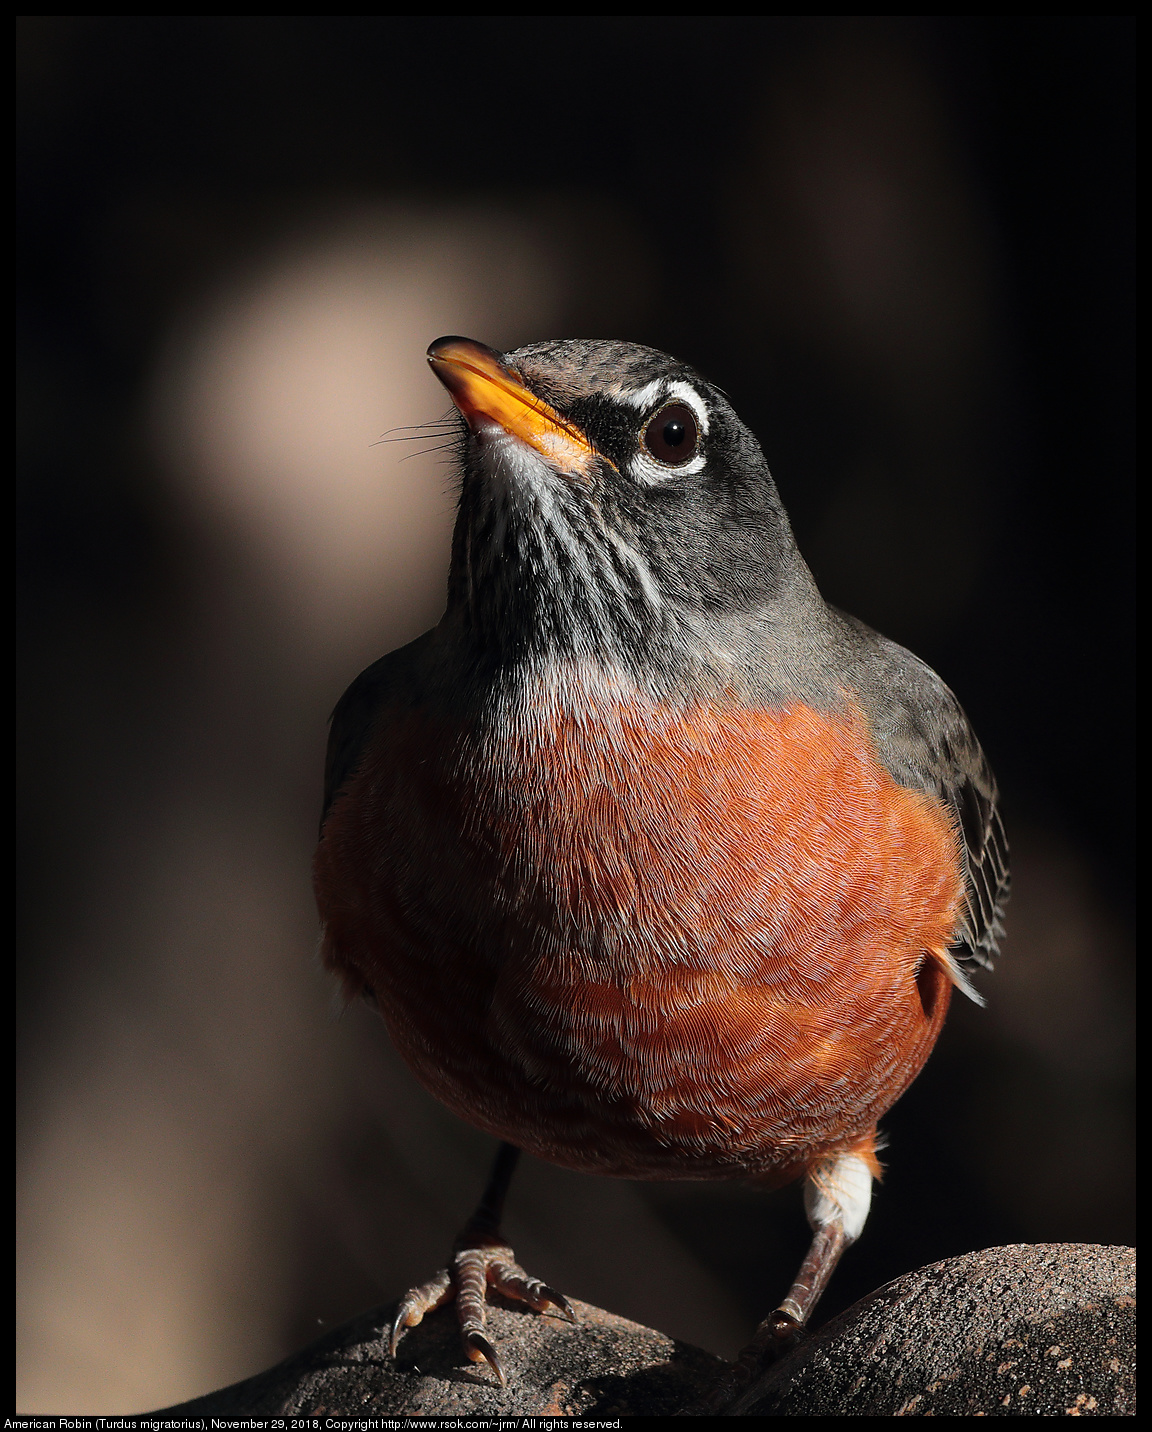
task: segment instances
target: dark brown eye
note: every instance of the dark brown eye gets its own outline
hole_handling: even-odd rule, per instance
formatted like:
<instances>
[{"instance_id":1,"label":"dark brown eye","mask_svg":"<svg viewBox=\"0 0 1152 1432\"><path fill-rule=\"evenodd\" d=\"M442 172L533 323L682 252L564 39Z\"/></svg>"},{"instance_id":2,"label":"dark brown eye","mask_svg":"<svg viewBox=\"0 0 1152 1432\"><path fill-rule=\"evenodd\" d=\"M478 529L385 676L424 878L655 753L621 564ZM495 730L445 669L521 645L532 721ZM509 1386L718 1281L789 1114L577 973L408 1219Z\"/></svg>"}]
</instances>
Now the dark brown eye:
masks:
<instances>
[{"instance_id":1,"label":"dark brown eye","mask_svg":"<svg viewBox=\"0 0 1152 1432\"><path fill-rule=\"evenodd\" d=\"M686 404L672 403L660 410L649 423L644 433L643 442L649 453L661 463L672 466L681 466L696 455L699 436L696 416Z\"/></svg>"}]
</instances>

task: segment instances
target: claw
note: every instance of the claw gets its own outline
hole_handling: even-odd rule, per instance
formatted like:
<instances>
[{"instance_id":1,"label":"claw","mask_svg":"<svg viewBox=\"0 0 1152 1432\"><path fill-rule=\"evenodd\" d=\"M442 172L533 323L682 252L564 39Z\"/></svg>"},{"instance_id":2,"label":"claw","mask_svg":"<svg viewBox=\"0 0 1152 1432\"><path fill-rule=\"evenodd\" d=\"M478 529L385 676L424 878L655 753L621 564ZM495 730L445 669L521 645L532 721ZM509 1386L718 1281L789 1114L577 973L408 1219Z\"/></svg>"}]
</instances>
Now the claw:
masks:
<instances>
[{"instance_id":1,"label":"claw","mask_svg":"<svg viewBox=\"0 0 1152 1432\"><path fill-rule=\"evenodd\" d=\"M403 1299L398 1307L390 1328L389 1347L391 1355L395 1358L400 1338L407 1329L416 1325L422 1320L423 1312L418 1303L409 1296Z\"/></svg>"},{"instance_id":2,"label":"claw","mask_svg":"<svg viewBox=\"0 0 1152 1432\"><path fill-rule=\"evenodd\" d=\"M389 1352L395 1358L399 1341L406 1329L416 1326L421 1322L426 1312L432 1311L441 1306L454 1295L448 1270L441 1270L426 1283L409 1291L399 1303L389 1333Z\"/></svg>"},{"instance_id":3,"label":"claw","mask_svg":"<svg viewBox=\"0 0 1152 1432\"><path fill-rule=\"evenodd\" d=\"M537 1278L529 1276L510 1256L492 1258L487 1269L487 1281L491 1287L507 1297L527 1303L536 1312L554 1311L556 1315L575 1323L576 1318L566 1298L554 1289Z\"/></svg>"},{"instance_id":4,"label":"claw","mask_svg":"<svg viewBox=\"0 0 1152 1432\"><path fill-rule=\"evenodd\" d=\"M540 1305L533 1301L532 1306L537 1311L544 1311L544 1307L550 1304L555 1311L552 1315L560 1317L574 1324L578 1321L570 1304L564 1295L545 1284L541 1284L537 1293Z\"/></svg>"},{"instance_id":5,"label":"claw","mask_svg":"<svg viewBox=\"0 0 1152 1432\"><path fill-rule=\"evenodd\" d=\"M409 1291L400 1301L388 1332L388 1345L393 1358L405 1330L420 1323L425 1314L455 1299L463 1347L471 1362L487 1361L503 1388L507 1385L507 1375L494 1345L485 1332L486 1298L489 1289L532 1307L538 1313L547 1312L575 1324L578 1318L565 1296L535 1277L531 1277L517 1264L511 1249L499 1237L498 1232L491 1232L474 1242L461 1235L449 1269L441 1269L430 1281Z\"/></svg>"},{"instance_id":6,"label":"claw","mask_svg":"<svg viewBox=\"0 0 1152 1432\"><path fill-rule=\"evenodd\" d=\"M468 1356L473 1362L486 1361L495 1373L502 1388L507 1387L507 1375L493 1344L483 1333L474 1331L467 1334L465 1341Z\"/></svg>"}]
</instances>

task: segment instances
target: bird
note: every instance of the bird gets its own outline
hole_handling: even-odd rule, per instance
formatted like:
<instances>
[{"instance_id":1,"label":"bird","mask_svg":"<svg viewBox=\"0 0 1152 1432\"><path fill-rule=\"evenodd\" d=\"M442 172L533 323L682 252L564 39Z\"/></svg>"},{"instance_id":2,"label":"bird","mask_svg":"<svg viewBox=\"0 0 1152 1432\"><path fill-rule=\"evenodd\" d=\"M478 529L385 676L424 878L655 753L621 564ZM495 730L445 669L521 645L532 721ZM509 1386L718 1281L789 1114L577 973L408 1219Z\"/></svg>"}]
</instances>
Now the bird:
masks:
<instances>
[{"instance_id":1,"label":"bird","mask_svg":"<svg viewBox=\"0 0 1152 1432\"><path fill-rule=\"evenodd\" d=\"M575 1318L567 1297L520 1267L499 1223L520 1150L574 1171L635 1179L744 1179L772 1188L801 1178L812 1243L788 1295L762 1322L735 1366L746 1377L802 1332L843 1250L861 1235L879 1172L877 1124L921 1070L941 1031L953 988L982 1004L972 977L996 956L1009 889L1008 851L994 774L955 695L925 662L824 600L799 550L763 450L724 392L681 360L630 341L570 339L501 351L451 335L431 343L426 359L454 402L460 485L444 617L434 629L368 667L345 692L331 719L321 834L313 868L325 966L340 978L346 998L371 1002L415 1077L455 1114L500 1141L490 1180L443 1269L400 1300L388 1335L391 1348L430 1311L454 1301L465 1355L508 1378L485 1318L489 1287L538 1311Z\"/></svg>"}]
</instances>

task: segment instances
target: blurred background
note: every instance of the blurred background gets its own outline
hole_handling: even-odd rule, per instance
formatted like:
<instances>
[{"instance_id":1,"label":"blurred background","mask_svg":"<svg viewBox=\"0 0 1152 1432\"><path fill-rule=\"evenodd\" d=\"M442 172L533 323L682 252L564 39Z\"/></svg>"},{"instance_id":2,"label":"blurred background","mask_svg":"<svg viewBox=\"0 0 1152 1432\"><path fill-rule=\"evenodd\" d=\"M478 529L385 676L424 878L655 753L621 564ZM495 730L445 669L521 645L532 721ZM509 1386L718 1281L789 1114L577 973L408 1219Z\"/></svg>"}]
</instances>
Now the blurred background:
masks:
<instances>
[{"instance_id":1,"label":"blurred background","mask_svg":"<svg viewBox=\"0 0 1152 1432\"><path fill-rule=\"evenodd\" d=\"M928 1069L886 1120L888 1172L863 1239L847 1256L820 1310L823 1319L901 1271L973 1248L1017 1241L1135 1242L1131 1073L1136 892L1130 586L1135 560L1131 434L1134 22L1121 18L44 17L19 21L21 147L19 233L19 1405L24 1412L135 1412L172 1403L257 1372L332 1325L430 1275L477 1198L492 1147L421 1092L366 1009L340 1013L318 962L309 875L329 711L360 667L436 622L443 606L454 480L433 435L381 443L388 430L440 418L447 405L422 356L433 337L460 332L501 348L556 336L626 337L673 351L723 386L760 438L824 593L926 657L961 695L1000 777L1016 875L1005 949L982 1012L959 999ZM798 1191L597 1181L527 1162L514 1187L505 1229L529 1269L570 1293L730 1356L789 1283L807 1240Z\"/></svg>"}]
</instances>

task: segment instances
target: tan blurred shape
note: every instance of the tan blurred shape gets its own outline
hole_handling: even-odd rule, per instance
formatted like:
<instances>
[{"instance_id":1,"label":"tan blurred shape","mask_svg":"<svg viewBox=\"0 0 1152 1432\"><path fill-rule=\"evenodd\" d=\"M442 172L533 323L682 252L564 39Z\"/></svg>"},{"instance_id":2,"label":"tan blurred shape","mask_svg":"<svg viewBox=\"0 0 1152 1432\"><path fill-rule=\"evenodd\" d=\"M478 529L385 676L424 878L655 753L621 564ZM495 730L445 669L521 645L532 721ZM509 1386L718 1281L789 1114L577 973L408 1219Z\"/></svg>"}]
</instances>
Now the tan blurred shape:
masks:
<instances>
[{"instance_id":1,"label":"tan blurred shape","mask_svg":"<svg viewBox=\"0 0 1152 1432\"><path fill-rule=\"evenodd\" d=\"M393 207L355 211L320 231L298 236L208 302L172 335L158 373L154 431L161 462L187 502L237 530L290 596L295 613L326 643L351 627L380 627L382 606L412 635L436 618L443 593L454 494L445 444L456 423L435 424L447 405L422 358L429 341L446 333L462 333L498 347L550 335L564 301L564 275L557 248L544 227L485 209Z\"/></svg>"}]
</instances>

